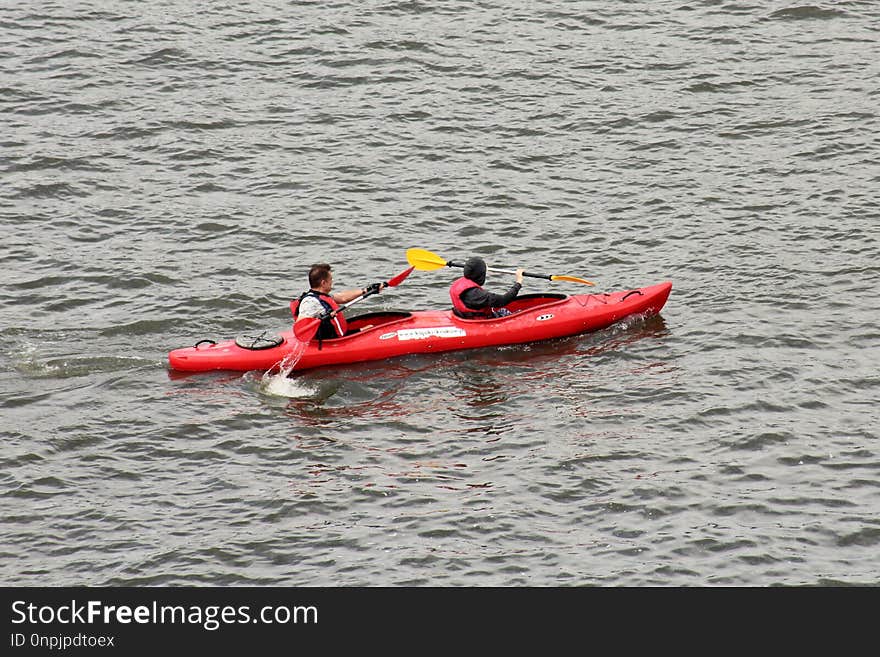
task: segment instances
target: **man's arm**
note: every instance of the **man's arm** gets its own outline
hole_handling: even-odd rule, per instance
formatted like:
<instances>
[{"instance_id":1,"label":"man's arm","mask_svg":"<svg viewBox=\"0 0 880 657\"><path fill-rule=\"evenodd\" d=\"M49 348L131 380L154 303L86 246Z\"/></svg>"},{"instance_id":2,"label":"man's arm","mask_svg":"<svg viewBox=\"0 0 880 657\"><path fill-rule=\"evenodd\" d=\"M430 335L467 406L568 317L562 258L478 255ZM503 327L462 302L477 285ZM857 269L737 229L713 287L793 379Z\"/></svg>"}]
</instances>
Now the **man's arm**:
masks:
<instances>
[{"instance_id":1,"label":"man's arm","mask_svg":"<svg viewBox=\"0 0 880 657\"><path fill-rule=\"evenodd\" d=\"M377 282L366 288L346 290L332 295L335 301L339 304L343 304L353 300L356 298L365 294L372 288L376 288L376 292L379 292L387 286L387 282Z\"/></svg>"},{"instance_id":2,"label":"man's arm","mask_svg":"<svg viewBox=\"0 0 880 657\"><path fill-rule=\"evenodd\" d=\"M340 305L347 303L364 294L364 289L350 289L334 293L330 296Z\"/></svg>"}]
</instances>

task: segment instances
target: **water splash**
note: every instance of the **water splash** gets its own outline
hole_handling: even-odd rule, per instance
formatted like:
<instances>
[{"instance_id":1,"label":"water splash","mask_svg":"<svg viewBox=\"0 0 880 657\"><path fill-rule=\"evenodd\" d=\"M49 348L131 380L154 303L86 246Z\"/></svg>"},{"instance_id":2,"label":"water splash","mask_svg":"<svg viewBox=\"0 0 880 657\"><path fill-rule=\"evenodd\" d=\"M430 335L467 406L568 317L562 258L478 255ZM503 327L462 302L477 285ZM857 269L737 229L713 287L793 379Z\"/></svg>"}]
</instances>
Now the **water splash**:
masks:
<instances>
[{"instance_id":1,"label":"water splash","mask_svg":"<svg viewBox=\"0 0 880 657\"><path fill-rule=\"evenodd\" d=\"M314 391L296 380L289 377L291 373L307 348L309 343L294 339L292 349L278 365L278 371L273 374L274 367L262 375L260 386L262 391L267 394L278 396L293 398L308 397L313 395Z\"/></svg>"}]
</instances>

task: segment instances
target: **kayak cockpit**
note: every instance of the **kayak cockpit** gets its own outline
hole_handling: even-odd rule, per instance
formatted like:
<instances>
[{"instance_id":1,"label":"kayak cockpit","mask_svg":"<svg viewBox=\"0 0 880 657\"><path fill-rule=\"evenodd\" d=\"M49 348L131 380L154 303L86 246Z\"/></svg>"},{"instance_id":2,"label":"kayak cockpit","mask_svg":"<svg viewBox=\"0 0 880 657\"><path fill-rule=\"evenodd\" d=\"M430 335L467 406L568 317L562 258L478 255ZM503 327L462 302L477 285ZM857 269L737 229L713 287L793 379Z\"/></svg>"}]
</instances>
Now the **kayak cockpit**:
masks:
<instances>
[{"instance_id":1,"label":"kayak cockpit","mask_svg":"<svg viewBox=\"0 0 880 657\"><path fill-rule=\"evenodd\" d=\"M530 309L563 300L567 299L568 295L553 293L533 293L518 296L505 307L512 312L517 312Z\"/></svg>"},{"instance_id":2,"label":"kayak cockpit","mask_svg":"<svg viewBox=\"0 0 880 657\"><path fill-rule=\"evenodd\" d=\"M530 310L563 302L570 298L566 295L553 293L532 293L518 296L504 307L512 314L506 316L485 318L486 317L465 318L455 315L456 321L482 323L503 321L512 318L523 311Z\"/></svg>"},{"instance_id":3,"label":"kayak cockpit","mask_svg":"<svg viewBox=\"0 0 880 657\"><path fill-rule=\"evenodd\" d=\"M362 333L371 329L385 326L410 319L413 315L409 312L389 311L377 311L355 316L347 319L348 333L342 338L334 338L334 340L344 339L354 334Z\"/></svg>"}]
</instances>

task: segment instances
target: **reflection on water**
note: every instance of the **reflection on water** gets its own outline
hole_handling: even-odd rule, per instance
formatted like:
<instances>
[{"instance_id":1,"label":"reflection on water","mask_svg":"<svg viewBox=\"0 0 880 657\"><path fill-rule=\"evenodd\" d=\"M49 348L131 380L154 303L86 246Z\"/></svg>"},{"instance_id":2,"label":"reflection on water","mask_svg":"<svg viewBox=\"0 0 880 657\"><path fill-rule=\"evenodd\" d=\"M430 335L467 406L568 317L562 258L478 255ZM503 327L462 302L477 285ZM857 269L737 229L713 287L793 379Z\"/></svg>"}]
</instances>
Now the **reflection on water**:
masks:
<instances>
[{"instance_id":1,"label":"reflection on water","mask_svg":"<svg viewBox=\"0 0 880 657\"><path fill-rule=\"evenodd\" d=\"M588 412L588 405L579 403L589 391L590 359L621 350L638 341L668 335L668 330L662 318L655 316L648 318L631 318L596 333L538 343L428 355L413 355L395 359L324 368L295 373L279 384L286 394L281 397L270 394L263 397L264 402L305 427L332 431L335 426L395 424L396 430L423 433L423 426L443 422L457 424L462 435L482 435L486 442L496 442L525 420L516 400L528 395L540 397L543 389L553 382L568 381L568 386L551 386L577 402L570 410L575 415ZM447 390L446 396L409 394L411 389L423 389L426 384ZM626 371L649 370L660 363L626 362ZM264 377L255 383L259 392L266 392Z\"/></svg>"},{"instance_id":2,"label":"reflection on water","mask_svg":"<svg viewBox=\"0 0 880 657\"><path fill-rule=\"evenodd\" d=\"M457 426L456 435L487 446L511 438L532 421L526 414L539 409L565 408L567 416L591 419L612 416L616 411L594 405L592 400L603 395L608 382L595 378L593 360L609 356L623 359L614 366L617 373L641 379L667 373L669 365L631 357L631 346L646 339L660 339L670 334L662 317L630 318L599 332L538 343L415 356L295 372L286 377L258 372L238 373L221 372L190 374L168 372L171 379L187 384L176 392L205 395L213 390L221 397L244 383L264 408L293 420L295 429L289 438L298 444L323 445L335 441L340 433L356 426L372 432L386 426L386 435L399 436L404 445L408 439L436 442L450 437L442 435L446 427ZM497 452L482 455L487 459L502 458ZM446 391L443 395L425 393L433 389ZM554 422L566 421L556 416Z\"/></svg>"}]
</instances>

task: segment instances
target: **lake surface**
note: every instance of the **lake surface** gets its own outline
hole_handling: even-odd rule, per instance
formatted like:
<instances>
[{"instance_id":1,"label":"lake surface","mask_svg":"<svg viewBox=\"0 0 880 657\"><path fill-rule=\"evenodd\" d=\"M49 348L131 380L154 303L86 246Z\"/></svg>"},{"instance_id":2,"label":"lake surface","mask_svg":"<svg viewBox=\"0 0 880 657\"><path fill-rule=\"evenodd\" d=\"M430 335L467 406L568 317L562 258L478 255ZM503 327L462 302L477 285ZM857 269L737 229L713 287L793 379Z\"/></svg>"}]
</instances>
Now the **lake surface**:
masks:
<instances>
[{"instance_id":1,"label":"lake surface","mask_svg":"<svg viewBox=\"0 0 880 657\"><path fill-rule=\"evenodd\" d=\"M0 219L5 230L0 253L0 434L0 582L6 585L541 586L880 585L880 301L880 6L875 2L329 2L268 2L246 5L108 0L104 2L15 2L0 7ZM288 302L307 288L306 271L312 262L333 262L337 290L364 286L400 273L413 246L454 260L481 254L492 266L588 277L597 287L526 279L524 292L615 291L671 280L674 291L659 317L630 319L599 332L540 344L415 357L300 373L273 386L258 372L179 375L167 370L168 350L260 329L285 330L291 324ZM445 308L455 270L416 271L403 284L357 306L357 311ZM486 287L501 292L513 277L491 274Z\"/></svg>"}]
</instances>

